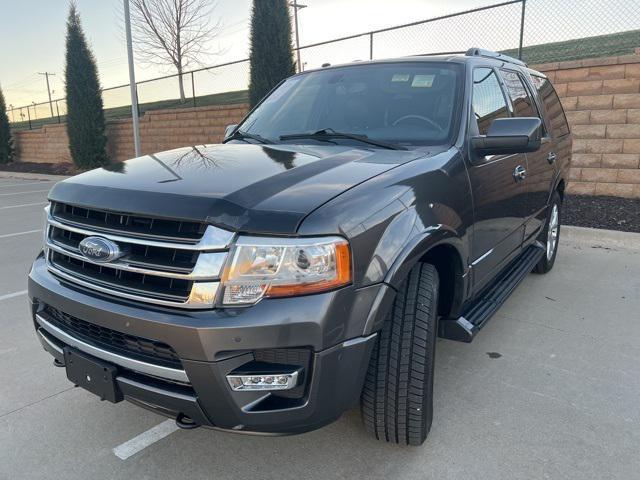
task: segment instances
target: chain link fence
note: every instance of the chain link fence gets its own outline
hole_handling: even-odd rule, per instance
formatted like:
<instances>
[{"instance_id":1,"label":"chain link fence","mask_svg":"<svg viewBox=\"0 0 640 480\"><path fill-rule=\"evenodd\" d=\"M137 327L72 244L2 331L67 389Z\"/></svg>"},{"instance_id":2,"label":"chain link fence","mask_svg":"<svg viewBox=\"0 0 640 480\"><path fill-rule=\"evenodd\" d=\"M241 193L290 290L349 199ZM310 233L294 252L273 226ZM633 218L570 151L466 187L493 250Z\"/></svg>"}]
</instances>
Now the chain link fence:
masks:
<instances>
[{"instance_id":1,"label":"chain link fence","mask_svg":"<svg viewBox=\"0 0 640 480\"><path fill-rule=\"evenodd\" d=\"M336 64L361 60L444 53L462 53L472 46L498 51L520 58L531 64L630 54L640 47L640 0L511 0L398 26L353 35L301 47L300 52L303 69L318 68L325 64ZM241 60L183 73L181 90L178 74L136 83L140 114L155 109L178 108L220 104L244 103L248 100L249 60ZM10 109L7 113L14 129L37 128L48 123L61 123L65 121L66 104L64 98ZM131 117L129 85L103 89L103 99L106 119Z\"/></svg>"},{"instance_id":2,"label":"chain link fence","mask_svg":"<svg viewBox=\"0 0 640 480\"><path fill-rule=\"evenodd\" d=\"M479 7L471 10L441 16L409 24L377 30L301 47L301 59L305 68L317 68L326 63L334 64L357 60L367 60L414 55L422 55L442 53L462 53L472 46L493 50L500 50L519 46L522 27L522 15L524 0L513 0L506 2Z\"/></svg>"}]
</instances>

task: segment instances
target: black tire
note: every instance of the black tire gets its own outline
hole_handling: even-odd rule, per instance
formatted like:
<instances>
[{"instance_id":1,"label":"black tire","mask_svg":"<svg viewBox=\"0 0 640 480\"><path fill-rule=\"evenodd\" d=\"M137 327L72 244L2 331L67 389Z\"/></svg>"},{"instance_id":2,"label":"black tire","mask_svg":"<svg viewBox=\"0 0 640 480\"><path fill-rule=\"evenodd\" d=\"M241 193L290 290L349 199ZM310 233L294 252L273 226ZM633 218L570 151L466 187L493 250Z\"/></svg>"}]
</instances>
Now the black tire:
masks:
<instances>
[{"instance_id":1,"label":"black tire","mask_svg":"<svg viewBox=\"0 0 640 480\"><path fill-rule=\"evenodd\" d=\"M538 263L534 268L533 272L540 274L544 274L550 271L554 266L558 250L560 236L561 222L561 214L562 200L557 190L552 196L547 214L547 218L544 229L541 233L539 239L545 247L545 253ZM550 241L549 232L553 216L554 208L557 208L557 231L555 243L550 257L547 252L548 245Z\"/></svg>"},{"instance_id":2,"label":"black tire","mask_svg":"<svg viewBox=\"0 0 640 480\"><path fill-rule=\"evenodd\" d=\"M434 266L429 264L418 264L410 273L396 297L392 310L378 337L368 369L361 399L362 417L367 430L380 440L398 444L421 445L425 440L431 427L433 412L433 387L435 344L437 332L438 275Z\"/></svg>"}]
</instances>

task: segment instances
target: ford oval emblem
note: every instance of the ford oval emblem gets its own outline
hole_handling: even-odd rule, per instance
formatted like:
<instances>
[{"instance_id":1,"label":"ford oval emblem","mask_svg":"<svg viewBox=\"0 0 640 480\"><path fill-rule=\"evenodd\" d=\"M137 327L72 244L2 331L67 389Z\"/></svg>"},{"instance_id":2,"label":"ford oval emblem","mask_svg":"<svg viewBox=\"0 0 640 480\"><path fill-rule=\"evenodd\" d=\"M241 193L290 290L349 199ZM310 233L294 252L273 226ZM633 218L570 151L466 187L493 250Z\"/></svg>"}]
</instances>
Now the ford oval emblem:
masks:
<instances>
[{"instance_id":1,"label":"ford oval emblem","mask_svg":"<svg viewBox=\"0 0 640 480\"><path fill-rule=\"evenodd\" d=\"M116 243L110 240L96 236L90 236L82 240L79 245L79 249L84 257L93 262L106 263L120 258L124 253Z\"/></svg>"}]
</instances>

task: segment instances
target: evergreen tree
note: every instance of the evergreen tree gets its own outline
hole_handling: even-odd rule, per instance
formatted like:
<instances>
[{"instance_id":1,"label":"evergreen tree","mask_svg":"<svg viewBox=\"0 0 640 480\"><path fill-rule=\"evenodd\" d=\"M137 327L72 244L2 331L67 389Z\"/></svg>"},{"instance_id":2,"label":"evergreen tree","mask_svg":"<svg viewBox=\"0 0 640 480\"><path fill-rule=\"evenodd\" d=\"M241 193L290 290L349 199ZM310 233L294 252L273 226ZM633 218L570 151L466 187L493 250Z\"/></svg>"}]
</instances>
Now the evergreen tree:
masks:
<instances>
[{"instance_id":1,"label":"evergreen tree","mask_svg":"<svg viewBox=\"0 0 640 480\"><path fill-rule=\"evenodd\" d=\"M0 164L12 163L14 154L12 138L10 130L9 119L6 110L6 105L1 87L0 90Z\"/></svg>"},{"instance_id":2,"label":"evergreen tree","mask_svg":"<svg viewBox=\"0 0 640 480\"><path fill-rule=\"evenodd\" d=\"M99 167L108 164L106 149L105 121L100 87L95 59L85 39L76 5L71 2L67 24L65 81L67 110L67 130L71 156L76 166L83 169Z\"/></svg>"},{"instance_id":3,"label":"evergreen tree","mask_svg":"<svg viewBox=\"0 0 640 480\"><path fill-rule=\"evenodd\" d=\"M295 67L291 37L292 29L287 0L253 0L251 27L250 78L249 92L250 104L254 106L276 85L282 80L295 73Z\"/></svg>"}]
</instances>

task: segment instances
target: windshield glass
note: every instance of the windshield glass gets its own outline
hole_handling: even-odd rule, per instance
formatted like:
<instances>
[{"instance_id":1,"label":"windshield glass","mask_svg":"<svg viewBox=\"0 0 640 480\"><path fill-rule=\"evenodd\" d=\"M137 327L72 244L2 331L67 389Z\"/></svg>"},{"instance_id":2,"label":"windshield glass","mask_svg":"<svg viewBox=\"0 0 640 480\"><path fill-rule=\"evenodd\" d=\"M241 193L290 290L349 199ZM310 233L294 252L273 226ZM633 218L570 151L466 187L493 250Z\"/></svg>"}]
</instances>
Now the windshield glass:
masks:
<instances>
[{"instance_id":1,"label":"windshield glass","mask_svg":"<svg viewBox=\"0 0 640 480\"><path fill-rule=\"evenodd\" d=\"M289 78L268 97L245 121L240 127L240 131L259 136L272 142L303 143L315 143L322 140L305 138L281 139L282 136L312 133L327 129L332 132L363 135L370 139L404 145L432 145L446 143L451 136L455 121L462 74L461 65L448 63L404 62L395 63L359 65L315 71ZM353 139L331 138L332 143L353 143Z\"/></svg>"}]
</instances>

